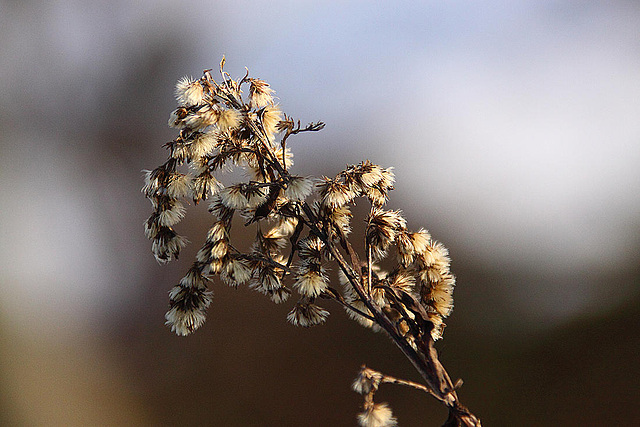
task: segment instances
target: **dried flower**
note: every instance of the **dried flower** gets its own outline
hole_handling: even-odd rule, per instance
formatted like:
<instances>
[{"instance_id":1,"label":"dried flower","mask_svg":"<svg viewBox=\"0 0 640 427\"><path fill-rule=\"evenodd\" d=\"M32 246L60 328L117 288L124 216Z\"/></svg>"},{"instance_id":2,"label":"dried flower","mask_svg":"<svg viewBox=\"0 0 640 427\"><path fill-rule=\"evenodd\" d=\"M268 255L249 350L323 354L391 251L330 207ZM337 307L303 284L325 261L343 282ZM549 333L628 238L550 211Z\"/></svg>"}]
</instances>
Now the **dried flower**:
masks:
<instances>
[{"instance_id":1,"label":"dried flower","mask_svg":"<svg viewBox=\"0 0 640 427\"><path fill-rule=\"evenodd\" d=\"M249 201L245 194L243 194L243 188L242 184L235 185L229 186L220 191L220 199L223 205L230 209L243 209L248 207Z\"/></svg>"},{"instance_id":2,"label":"dried flower","mask_svg":"<svg viewBox=\"0 0 640 427\"><path fill-rule=\"evenodd\" d=\"M187 240L185 237L177 235L170 227L159 227L153 238L152 248L152 252L159 263L165 263L172 260L173 258L177 258L182 248L187 245Z\"/></svg>"},{"instance_id":3,"label":"dried flower","mask_svg":"<svg viewBox=\"0 0 640 427\"><path fill-rule=\"evenodd\" d=\"M329 315L328 311L310 302L298 302L287 316L287 318L294 326L308 327L318 325L324 323Z\"/></svg>"},{"instance_id":4,"label":"dried flower","mask_svg":"<svg viewBox=\"0 0 640 427\"><path fill-rule=\"evenodd\" d=\"M191 143L187 146L190 159L199 159L205 156L211 155L213 154L217 144L217 135L214 133L202 133L198 132L190 139Z\"/></svg>"},{"instance_id":5,"label":"dried flower","mask_svg":"<svg viewBox=\"0 0 640 427\"><path fill-rule=\"evenodd\" d=\"M313 180L307 177L292 176L286 186L284 193L284 197L296 201L303 201L312 193L314 186Z\"/></svg>"},{"instance_id":6,"label":"dried flower","mask_svg":"<svg viewBox=\"0 0 640 427\"><path fill-rule=\"evenodd\" d=\"M317 264L307 263L300 266L297 280L294 285L300 293L301 295L313 298L318 296L327 289L328 285L327 277L323 268Z\"/></svg>"},{"instance_id":7,"label":"dried flower","mask_svg":"<svg viewBox=\"0 0 640 427\"><path fill-rule=\"evenodd\" d=\"M181 279L180 284L172 289L169 294L170 302L170 309L165 316L167 325L175 332L179 335L185 336L197 329L204 323L206 316L206 311L210 304L211 300L211 292L206 289L205 283L200 264L195 263L185 276Z\"/></svg>"},{"instance_id":8,"label":"dried flower","mask_svg":"<svg viewBox=\"0 0 640 427\"><path fill-rule=\"evenodd\" d=\"M216 194L219 190L220 185L213 175L207 172L206 172L199 175L192 179L192 197L195 203L201 200L206 200L208 196Z\"/></svg>"},{"instance_id":9,"label":"dried flower","mask_svg":"<svg viewBox=\"0 0 640 427\"><path fill-rule=\"evenodd\" d=\"M394 418L391 410L386 403L375 404L366 405L364 412L358 414L358 421L360 426L365 427L390 427L397 426L397 420Z\"/></svg>"},{"instance_id":10,"label":"dried flower","mask_svg":"<svg viewBox=\"0 0 640 427\"><path fill-rule=\"evenodd\" d=\"M182 203L176 200L168 199L167 205L158 215L158 221L159 225L168 227L177 224L183 217L185 213L185 209Z\"/></svg>"},{"instance_id":11,"label":"dried flower","mask_svg":"<svg viewBox=\"0 0 640 427\"><path fill-rule=\"evenodd\" d=\"M222 280L229 284L231 286L237 286L248 282L251 277L252 271L246 262L240 259L230 259L223 270L221 276Z\"/></svg>"},{"instance_id":12,"label":"dried flower","mask_svg":"<svg viewBox=\"0 0 640 427\"><path fill-rule=\"evenodd\" d=\"M190 194L191 190L191 177L187 175L179 173L174 173L171 177L167 185L167 194L170 198L175 200L185 198Z\"/></svg>"},{"instance_id":13,"label":"dried flower","mask_svg":"<svg viewBox=\"0 0 640 427\"><path fill-rule=\"evenodd\" d=\"M400 232L406 229L406 220L401 216L399 211L385 211L379 208L374 208L369 216L367 224L367 239L377 259L384 257L387 249L394 241Z\"/></svg>"},{"instance_id":14,"label":"dried flower","mask_svg":"<svg viewBox=\"0 0 640 427\"><path fill-rule=\"evenodd\" d=\"M265 81L258 79L250 79L250 106L257 109L265 107L273 102L273 98L272 95L274 92Z\"/></svg>"},{"instance_id":15,"label":"dried flower","mask_svg":"<svg viewBox=\"0 0 640 427\"><path fill-rule=\"evenodd\" d=\"M352 389L357 393L364 395L368 394L373 391L375 392L383 378L382 374L378 372L363 366L358 375L352 384Z\"/></svg>"},{"instance_id":16,"label":"dried flower","mask_svg":"<svg viewBox=\"0 0 640 427\"><path fill-rule=\"evenodd\" d=\"M263 128L269 140L273 137L277 132L278 134L277 126L280 121L282 117L282 113L277 106L270 105L264 108L261 115L262 123Z\"/></svg>"},{"instance_id":17,"label":"dried flower","mask_svg":"<svg viewBox=\"0 0 640 427\"><path fill-rule=\"evenodd\" d=\"M177 82L175 91L176 99L180 105L187 107L198 105L203 101L204 95L204 91L202 86L199 81L195 81L192 77L185 76Z\"/></svg>"},{"instance_id":18,"label":"dried flower","mask_svg":"<svg viewBox=\"0 0 640 427\"><path fill-rule=\"evenodd\" d=\"M165 314L166 322L177 335L186 336L202 325L206 318L206 311L210 304L211 300L211 293L205 289L199 288L185 288L177 285L170 293L170 310Z\"/></svg>"},{"instance_id":19,"label":"dried flower","mask_svg":"<svg viewBox=\"0 0 640 427\"><path fill-rule=\"evenodd\" d=\"M323 181L320 185L320 193L322 197L322 204L331 210L342 207L353 200L358 194L346 184L336 179L331 179L323 176Z\"/></svg>"},{"instance_id":20,"label":"dried flower","mask_svg":"<svg viewBox=\"0 0 640 427\"><path fill-rule=\"evenodd\" d=\"M237 127L240 121L241 115L238 111L231 109L227 109L225 110L221 110L218 114L217 124L223 132L227 132Z\"/></svg>"},{"instance_id":21,"label":"dried flower","mask_svg":"<svg viewBox=\"0 0 640 427\"><path fill-rule=\"evenodd\" d=\"M426 230L410 231L400 211L383 209L396 182L392 168L384 168L368 160L348 166L333 177L314 178L293 174L293 154L288 144L289 137L302 132L317 132L325 126L322 122L310 123L305 127L280 111L273 98L274 92L265 81L247 76L236 80L224 71L224 57L220 65L220 82L215 81L209 70L199 79L184 77L176 83L175 94L179 106L170 114L168 125L180 131L176 139L164 145L168 152L167 161L155 169L145 171L142 191L151 203L152 212L144 224L144 234L152 241L151 250L158 262L165 263L176 258L188 241L174 230L186 214L186 205L211 198L209 210L214 219L189 271L169 293L169 309L165 316L167 325L178 335L188 335L203 325L213 296L207 285L217 277L233 288L248 283L249 287L268 296L275 304L286 301L295 289L301 297L286 317L295 326L308 327L325 323L330 312L317 303L325 298L341 304L352 319L375 331L384 331L419 371L426 385L396 379L363 367L352 388L364 396L364 410L358 416L359 425L369 427L389 427L398 424L388 405L374 403L373 397L381 383L392 383L406 385L428 392L450 408L450 419L459 425L480 427L479 421L459 403L449 376L438 360L432 343L443 336L444 321L452 312L455 278L451 272L449 253L441 243L434 241ZM369 207L363 244L351 240L352 206L363 202ZM255 239L246 252L240 249L249 245L235 243L237 227L243 225L253 228ZM247 179L231 184L224 182L224 172L240 170ZM331 287L330 268L337 270L340 288ZM395 255L385 259L394 246ZM248 97L242 87L249 84Z\"/></svg>"}]
</instances>

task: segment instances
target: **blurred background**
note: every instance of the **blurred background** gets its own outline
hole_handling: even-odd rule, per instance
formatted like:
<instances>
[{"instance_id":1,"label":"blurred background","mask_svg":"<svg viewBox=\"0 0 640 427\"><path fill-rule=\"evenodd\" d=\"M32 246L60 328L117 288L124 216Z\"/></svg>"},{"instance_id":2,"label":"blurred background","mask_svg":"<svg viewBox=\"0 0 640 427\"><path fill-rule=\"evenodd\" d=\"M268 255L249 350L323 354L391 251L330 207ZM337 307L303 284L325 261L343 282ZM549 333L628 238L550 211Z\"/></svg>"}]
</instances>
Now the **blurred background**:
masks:
<instances>
[{"instance_id":1,"label":"blurred background","mask_svg":"<svg viewBox=\"0 0 640 427\"><path fill-rule=\"evenodd\" d=\"M176 337L163 324L170 290L188 268L210 222L205 206L191 207L177 230L192 241L178 261L162 267L154 261L141 225L152 209L141 193L142 169L154 169L167 155L162 145L177 136L165 123L175 104L172 87L180 77L216 67L224 53L230 74L241 78L245 67L276 90L282 110L305 122L323 120L328 126L320 133L291 138L296 174L333 175L349 164L365 160L396 168L397 184L389 206L404 211L411 229L426 228L449 247L458 281L455 309L438 349L451 376L465 379L459 397L487 426L632 425L640 424L640 289L640 32L640 4L634 1L344 2L276 1L0 1L0 422L2 426L69 425L353 426L362 401L349 387L362 363L392 375L418 381L417 374L389 340L348 320L340 306L326 305L332 314L324 327L296 329L284 320L294 301L277 306L258 293L214 283L215 298L205 326L188 338ZM389 402L402 426L439 426L447 412L430 396L388 385L377 394L377 400Z\"/></svg>"}]
</instances>

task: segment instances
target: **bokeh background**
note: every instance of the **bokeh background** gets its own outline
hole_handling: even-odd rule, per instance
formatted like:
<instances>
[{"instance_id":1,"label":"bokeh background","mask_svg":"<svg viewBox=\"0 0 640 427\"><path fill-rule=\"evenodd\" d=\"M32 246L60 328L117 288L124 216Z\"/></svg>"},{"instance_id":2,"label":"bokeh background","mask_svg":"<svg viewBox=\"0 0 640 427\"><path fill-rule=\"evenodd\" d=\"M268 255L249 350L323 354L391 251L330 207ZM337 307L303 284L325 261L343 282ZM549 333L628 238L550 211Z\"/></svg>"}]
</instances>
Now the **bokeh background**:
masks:
<instances>
[{"instance_id":1,"label":"bokeh background","mask_svg":"<svg viewBox=\"0 0 640 427\"><path fill-rule=\"evenodd\" d=\"M175 337L163 324L168 291L187 269L210 221L204 206L192 208L178 230L193 242L178 262L160 267L153 259L141 225L151 208L140 192L143 169L153 169L165 159L162 145L176 136L165 124L174 105L173 86L182 75L198 76L227 56L227 70L239 78L247 65L252 76L266 79L277 92L283 110L304 122L322 120L328 124L323 132L291 139L298 174L333 175L346 165L366 159L396 169L397 185L389 206L404 210L411 228L426 227L450 248L457 277L456 306L438 350L451 376L466 380L459 397L487 426L640 425L640 268L640 4L631 0L581 2L567 1L335 2L285 1L0 1L0 425L63 425L353 426L361 400L349 387L361 364L407 379L419 379L390 341L349 321L339 307L328 304L332 314L325 327L296 329L284 320L292 302L277 306L249 289L232 290L218 283L206 326L188 338ZM447 414L431 397L390 385L377 395L390 403L402 426L440 426Z\"/></svg>"}]
</instances>

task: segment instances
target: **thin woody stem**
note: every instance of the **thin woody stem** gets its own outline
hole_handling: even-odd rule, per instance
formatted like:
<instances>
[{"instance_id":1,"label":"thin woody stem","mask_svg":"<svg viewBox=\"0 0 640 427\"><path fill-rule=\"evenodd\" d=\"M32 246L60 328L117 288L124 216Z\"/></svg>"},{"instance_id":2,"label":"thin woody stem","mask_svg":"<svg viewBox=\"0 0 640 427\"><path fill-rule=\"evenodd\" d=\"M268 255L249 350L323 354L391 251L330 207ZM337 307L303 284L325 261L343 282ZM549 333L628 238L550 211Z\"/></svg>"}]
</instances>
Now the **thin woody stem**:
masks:
<instances>
[{"instance_id":1,"label":"thin woody stem","mask_svg":"<svg viewBox=\"0 0 640 427\"><path fill-rule=\"evenodd\" d=\"M380 372L367 367L363 365L362 370L366 369L372 373L379 375L379 380L375 381L375 386L376 390L379 384L385 383L401 385L410 387L426 392L434 397L438 398L437 394L432 390L428 387L422 384L411 381L401 379L388 375L384 374Z\"/></svg>"},{"instance_id":2,"label":"thin woody stem","mask_svg":"<svg viewBox=\"0 0 640 427\"><path fill-rule=\"evenodd\" d=\"M371 246L367 241L367 272L368 276L367 285L367 291L370 295L371 294L372 290L372 250Z\"/></svg>"},{"instance_id":3,"label":"thin woody stem","mask_svg":"<svg viewBox=\"0 0 640 427\"><path fill-rule=\"evenodd\" d=\"M371 295L372 290L373 286L372 281L372 248L369 240L367 236L369 231L365 231L365 248L367 255L367 273L368 277L367 284L367 292ZM369 218L371 218L371 214L373 211L373 204L370 210ZM369 225L368 223L367 229Z\"/></svg>"},{"instance_id":4,"label":"thin woody stem","mask_svg":"<svg viewBox=\"0 0 640 427\"><path fill-rule=\"evenodd\" d=\"M241 252L231 245L228 246L236 252L237 252L239 258L244 259L250 260L255 260L267 263L272 266L282 270L289 274L295 274L289 266L282 264L269 257L263 256L256 254L245 254Z\"/></svg>"},{"instance_id":5,"label":"thin woody stem","mask_svg":"<svg viewBox=\"0 0 640 427\"><path fill-rule=\"evenodd\" d=\"M323 292L320 297L329 299L333 300L337 302L347 309L354 312L363 317L372 321L376 320L373 317L354 307L347 303L338 292L331 288L327 288L332 292Z\"/></svg>"}]
</instances>

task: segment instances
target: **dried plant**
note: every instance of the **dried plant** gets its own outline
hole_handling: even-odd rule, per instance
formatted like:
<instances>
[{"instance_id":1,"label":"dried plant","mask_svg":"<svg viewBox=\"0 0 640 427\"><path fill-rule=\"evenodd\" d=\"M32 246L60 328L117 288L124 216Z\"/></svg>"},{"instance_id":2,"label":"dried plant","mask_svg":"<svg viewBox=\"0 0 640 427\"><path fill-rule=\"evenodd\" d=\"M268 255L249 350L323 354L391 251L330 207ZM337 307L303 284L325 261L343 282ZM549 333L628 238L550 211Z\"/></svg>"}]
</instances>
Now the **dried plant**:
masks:
<instances>
[{"instance_id":1,"label":"dried plant","mask_svg":"<svg viewBox=\"0 0 640 427\"><path fill-rule=\"evenodd\" d=\"M312 178L291 173L293 157L287 145L289 137L299 133L320 131L325 125L319 122L303 126L279 110L273 99L273 91L265 81L245 76L235 81L225 70L223 57L220 67L221 80L217 83L207 69L201 79L183 78L176 85L178 108L171 113L169 125L181 131L176 139L166 144L169 154L167 161L153 171L147 171L143 193L152 202L153 212L144 224L155 258L162 264L177 258L186 241L173 228L185 215L185 200L199 201L210 200L209 210L214 220L203 245L187 273L169 293L170 307L165 321L177 335L188 335L203 324L213 295L206 285L217 275L228 285L236 287L244 284L268 296L276 303L283 303L295 290L299 298L286 318L296 326L308 327L324 323L330 313L319 304L322 300L333 300L344 307L348 315L366 327L385 332L419 372L425 384L396 379L363 366L352 388L364 396L364 407L357 419L361 426L395 426L397 422L386 403L373 403L374 395L381 383L401 384L427 392L447 406L450 412L445 426L480 426L480 421L459 402L456 390L461 384L460 380L454 384L438 359L433 343L442 337L445 319L452 311L454 282L447 249L424 229L410 231L400 211L383 209L395 182L392 168L383 168L368 161L349 166L334 177ZM357 245L349 239L355 201L369 204L364 242ZM238 249L231 240L232 226L255 227L256 238L246 253ZM249 178L245 181L225 186L216 176L234 167L243 170ZM328 264L337 269L341 287L331 286ZM387 272L380 269L380 262L386 259L394 264ZM187 174L178 169L185 164L189 166ZM248 97L241 90L248 86ZM361 246L362 255L355 250Z\"/></svg>"}]
</instances>

